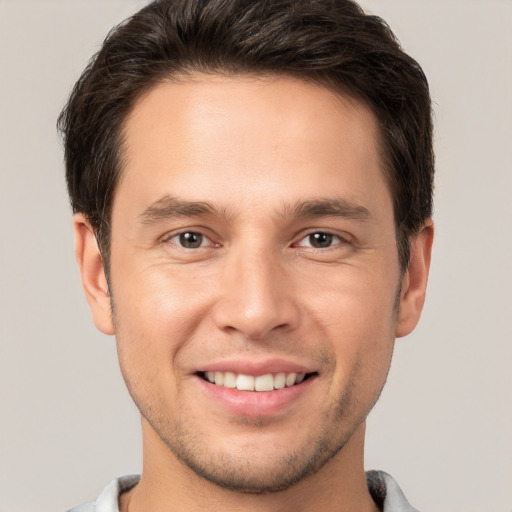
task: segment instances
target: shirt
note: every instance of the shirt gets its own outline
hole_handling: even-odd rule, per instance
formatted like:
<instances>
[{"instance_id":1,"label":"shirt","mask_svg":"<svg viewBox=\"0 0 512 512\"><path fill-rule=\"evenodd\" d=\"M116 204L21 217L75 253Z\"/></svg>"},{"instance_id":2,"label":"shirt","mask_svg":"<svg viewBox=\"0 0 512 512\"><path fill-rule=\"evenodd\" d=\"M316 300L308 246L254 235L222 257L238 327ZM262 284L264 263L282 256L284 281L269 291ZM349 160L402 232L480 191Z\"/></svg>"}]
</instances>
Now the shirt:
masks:
<instances>
[{"instance_id":1,"label":"shirt","mask_svg":"<svg viewBox=\"0 0 512 512\"><path fill-rule=\"evenodd\" d=\"M400 488L394 479L387 473L380 471L369 471L366 473L368 488L370 493L376 504L381 508L382 512L418 512L418 510L412 507L408 502ZM119 498L122 493L132 488L139 482L140 475L129 475L115 479L107 485L95 502L90 502L68 510L67 512L119 512Z\"/></svg>"}]
</instances>

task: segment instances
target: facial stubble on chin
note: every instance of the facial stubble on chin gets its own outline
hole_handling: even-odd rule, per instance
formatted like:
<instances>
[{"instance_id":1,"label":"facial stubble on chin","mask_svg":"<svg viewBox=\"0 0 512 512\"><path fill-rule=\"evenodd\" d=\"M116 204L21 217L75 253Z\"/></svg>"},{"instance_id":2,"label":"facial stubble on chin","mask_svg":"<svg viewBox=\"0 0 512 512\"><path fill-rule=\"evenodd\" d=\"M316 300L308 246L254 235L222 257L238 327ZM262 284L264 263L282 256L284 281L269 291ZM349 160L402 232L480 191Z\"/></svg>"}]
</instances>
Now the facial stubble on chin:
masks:
<instances>
[{"instance_id":1,"label":"facial stubble on chin","mask_svg":"<svg viewBox=\"0 0 512 512\"><path fill-rule=\"evenodd\" d=\"M293 448L287 452L277 456L273 453L268 454L273 460L265 459L254 442L248 449L240 449L239 452L212 450L208 437L201 432L201 428L187 422L187 418L192 418L189 405L185 404L181 406L174 422L167 416L156 414L152 409L148 397L138 395L131 387L129 380L125 379L130 393L144 419L173 457L201 478L217 486L231 491L249 494L273 493L286 490L319 471L340 452L364 420L378 398L381 388L370 407L362 407L354 400L353 379L341 397L321 414L316 423L319 427L300 439L300 446L291 444ZM268 422L264 419L236 420L241 429L258 437ZM295 432L296 424L289 432Z\"/></svg>"},{"instance_id":2,"label":"facial stubble on chin","mask_svg":"<svg viewBox=\"0 0 512 512\"><path fill-rule=\"evenodd\" d=\"M142 415L173 455L178 460L197 475L215 485L232 491L250 494L272 493L286 490L319 470L340 451L352 435L353 431L342 434L347 425L346 418L353 407L351 400L352 391L348 389L340 399L337 405L324 414L324 418L318 418L319 429L301 440L301 446L296 446L289 452L269 460L260 458L261 453L254 445L248 449L241 449L239 453L212 452L208 441L189 428L183 418L190 417L186 405L180 408L177 422L170 424L167 418L150 418L147 409L142 400L136 400ZM239 428L256 435L268 426L266 419L238 419ZM359 420L353 430L360 424Z\"/></svg>"},{"instance_id":3,"label":"facial stubble on chin","mask_svg":"<svg viewBox=\"0 0 512 512\"><path fill-rule=\"evenodd\" d=\"M208 443L200 440L183 419L187 417L186 411L181 410L176 424L170 424L167 417L152 418L151 408L143 397L138 397L125 375L125 381L129 392L141 414L168 449L178 460L198 476L219 487L236 492L251 494L273 493L286 490L317 472L339 453L373 408L381 393L387 377L387 372L385 378L372 403L358 418L349 420L353 410L358 408L354 398L354 380L350 379L350 384L330 410L324 413L324 418L318 422L321 426L319 433L312 434L297 448L276 460L269 466L258 468L253 459L245 454L234 456L223 453L212 453L208 451ZM401 292L401 278L396 290L392 311L394 318L398 316ZM117 332L118 324L114 299L110 291L110 297L112 320ZM253 428L265 428L265 420L250 420ZM336 424L340 427L333 432L339 434L334 436L332 430Z\"/></svg>"}]
</instances>

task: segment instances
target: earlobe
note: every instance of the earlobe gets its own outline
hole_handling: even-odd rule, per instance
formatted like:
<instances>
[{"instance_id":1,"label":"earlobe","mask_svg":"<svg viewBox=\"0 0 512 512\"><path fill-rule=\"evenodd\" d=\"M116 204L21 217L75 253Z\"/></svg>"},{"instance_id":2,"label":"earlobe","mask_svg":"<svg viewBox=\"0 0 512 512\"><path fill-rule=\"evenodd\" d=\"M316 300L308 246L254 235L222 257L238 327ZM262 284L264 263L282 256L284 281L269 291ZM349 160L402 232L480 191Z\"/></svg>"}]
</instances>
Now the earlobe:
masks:
<instances>
[{"instance_id":1,"label":"earlobe","mask_svg":"<svg viewBox=\"0 0 512 512\"><path fill-rule=\"evenodd\" d=\"M110 298L107 281L104 270L102 257L92 228L86 218L83 214L75 214L73 222L75 235L75 253L81 277L83 289L92 314L93 320L98 330L108 335L113 335L115 331L112 319Z\"/></svg>"},{"instance_id":2,"label":"earlobe","mask_svg":"<svg viewBox=\"0 0 512 512\"><path fill-rule=\"evenodd\" d=\"M434 231L433 222L429 219L425 224L418 234L411 242L411 253L409 266L402 279L402 286L396 333L396 337L402 337L407 335L414 329L418 322L424 305L425 297L431 258L431 253Z\"/></svg>"}]
</instances>

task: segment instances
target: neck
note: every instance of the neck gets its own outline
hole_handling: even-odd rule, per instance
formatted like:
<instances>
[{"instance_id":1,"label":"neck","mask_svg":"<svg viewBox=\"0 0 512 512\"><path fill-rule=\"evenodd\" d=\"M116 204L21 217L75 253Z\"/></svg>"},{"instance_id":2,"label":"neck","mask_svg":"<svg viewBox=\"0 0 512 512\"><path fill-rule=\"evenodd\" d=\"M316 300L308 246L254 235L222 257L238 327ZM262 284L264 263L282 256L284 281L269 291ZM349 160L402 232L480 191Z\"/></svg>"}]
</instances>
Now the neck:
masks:
<instances>
[{"instance_id":1,"label":"neck","mask_svg":"<svg viewBox=\"0 0 512 512\"><path fill-rule=\"evenodd\" d=\"M195 473L174 457L148 425L143 423L144 441L144 464L140 483L133 489L121 497L120 506L121 512L197 512L205 510L222 510L227 512L243 510L249 512L280 512L290 510L297 512L309 512L321 509L325 512L378 512L377 508L368 492L363 465L364 439L365 424L360 426L340 451L315 474L304 479L286 490L270 493L252 494L228 490L211 483Z\"/></svg>"}]
</instances>

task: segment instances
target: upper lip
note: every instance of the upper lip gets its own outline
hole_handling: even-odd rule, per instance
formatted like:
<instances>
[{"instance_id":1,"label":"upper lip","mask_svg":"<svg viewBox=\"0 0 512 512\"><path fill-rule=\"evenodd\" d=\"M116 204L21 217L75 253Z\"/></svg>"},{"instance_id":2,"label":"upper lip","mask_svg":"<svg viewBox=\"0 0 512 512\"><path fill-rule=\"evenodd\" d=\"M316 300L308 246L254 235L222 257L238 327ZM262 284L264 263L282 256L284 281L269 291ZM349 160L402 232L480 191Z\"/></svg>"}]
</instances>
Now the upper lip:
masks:
<instances>
[{"instance_id":1,"label":"upper lip","mask_svg":"<svg viewBox=\"0 0 512 512\"><path fill-rule=\"evenodd\" d=\"M266 374L289 373L312 373L316 371L312 366L280 358L270 358L257 360L253 358L235 358L219 360L206 363L197 367L194 373L201 372L230 372L238 374L243 374L256 376Z\"/></svg>"}]
</instances>

